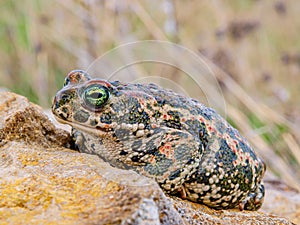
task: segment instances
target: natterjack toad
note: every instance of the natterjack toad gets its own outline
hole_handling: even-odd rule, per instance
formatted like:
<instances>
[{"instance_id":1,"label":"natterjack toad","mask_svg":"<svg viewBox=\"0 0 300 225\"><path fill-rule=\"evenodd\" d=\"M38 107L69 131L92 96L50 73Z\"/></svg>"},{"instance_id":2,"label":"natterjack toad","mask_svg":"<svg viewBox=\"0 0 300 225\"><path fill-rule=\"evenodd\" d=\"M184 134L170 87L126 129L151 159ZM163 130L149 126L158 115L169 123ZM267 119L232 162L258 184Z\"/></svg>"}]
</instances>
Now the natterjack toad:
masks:
<instances>
[{"instance_id":1,"label":"natterjack toad","mask_svg":"<svg viewBox=\"0 0 300 225\"><path fill-rule=\"evenodd\" d=\"M166 193L180 196L194 202L198 202L217 209L225 209L239 207L240 209L257 210L262 204L264 196L264 187L261 181L265 171L265 164L256 154L245 139L216 112L195 100L162 88L154 84L125 84L117 81L113 82L97 79L93 79L84 71L74 70L66 77L64 87L55 96L52 108L53 113L59 122L69 124L74 128L72 132L80 151L95 154L116 167L123 169L130 169L148 177L155 179Z\"/></svg>"}]
</instances>

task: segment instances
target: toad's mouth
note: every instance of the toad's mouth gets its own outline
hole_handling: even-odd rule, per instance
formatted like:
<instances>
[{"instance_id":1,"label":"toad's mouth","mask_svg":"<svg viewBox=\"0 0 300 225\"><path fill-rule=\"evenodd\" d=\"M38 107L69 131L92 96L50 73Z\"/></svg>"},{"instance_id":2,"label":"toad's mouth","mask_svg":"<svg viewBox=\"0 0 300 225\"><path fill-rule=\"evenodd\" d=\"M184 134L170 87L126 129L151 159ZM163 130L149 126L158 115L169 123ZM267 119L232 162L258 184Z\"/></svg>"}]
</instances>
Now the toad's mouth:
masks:
<instances>
[{"instance_id":1,"label":"toad's mouth","mask_svg":"<svg viewBox=\"0 0 300 225\"><path fill-rule=\"evenodd\" d=\"M74 128L80 131L85 132L86 132L93 135L102 136L106 135L111 132L112 132L114 127L111 125L105 124L101 124L95 127L90 126L86 124L80 124L75 121L68 121L61 118L55 115L54 114L55 119L60 123L69 125Z\"/></svg>"}]
</instances>

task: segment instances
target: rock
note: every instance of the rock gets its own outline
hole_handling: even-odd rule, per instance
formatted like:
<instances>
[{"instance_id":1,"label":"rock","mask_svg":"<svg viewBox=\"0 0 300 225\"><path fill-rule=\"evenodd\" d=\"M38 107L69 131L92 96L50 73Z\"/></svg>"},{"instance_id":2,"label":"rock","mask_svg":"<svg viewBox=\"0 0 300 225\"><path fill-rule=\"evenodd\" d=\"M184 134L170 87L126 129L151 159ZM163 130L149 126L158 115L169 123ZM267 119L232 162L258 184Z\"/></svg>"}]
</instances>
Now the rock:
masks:
<instances>
[{"instance_id":1,"label":"rock","mask_svg":"<svg viewBox=\"0 0 300 225\"><path fill-rule=\"evenodd\" d=\"M265 202L262 207L261 211L288 218L295 224L300 224L300 195L299 191L289 186L276 178L267 178L265 181L265 186L267 190L265 198Z\"/></svg>"},{"instance_id":2,"label":"rock","mask_svg":"<svg viewBox=\"0 0 300 225\"><path fill-rule=\"evenodd\" d=\"M174 224L182 224L182 220L170 202L156 184L150 180L139 176L131 171L124 171L113 168L100 160L97 156L80 153L65 149L47 149L36 146L30 146L23 143L12 141L1 148L0 175L0 192L2 196L0 200L0 224L6 223L13 224L33 224L54 224L160 224L160 221L168 221Z\"/></svg>"},{"instance_id":3,"label":"rock","mask_svg":"<svg viewBox=\"0 0 300 225\"><path fill-rule=\"evenodd\" d=\"M27 143L34 143L40 146L47 147L63 146L70 142L70 137L69 133L65 131L60 129L56 129L54 125L50 121L46 115L44 115L42 109L38 106L34 104L29 102L26 98L16 94L8 92L0 92L0 146L4 144L8 141L17 140L21 140Z\"/></svg>"},{"instance_id":4,"label":"rock","mask_svg":"<svg viewBox=\"0 0 300 225\"><path fill-rule=\"evenodd\" d=\"M279 217L275 215L272 215L268 213L264 213L259 211L239 211L238 209L222 210L217 210L211 209L203 205L198 204L180 200L180 199L176 198L174 202L174 206L184 219L187 224L217 224L224 225L228 224L235 225L263 224L278 224L282 225L287 224L294 224L287 219Z\"/></svg>"},{"instance_id":5,"label":"rock","mask_svg":"<svg viewBox=\"0 0 300 225\"><path fill-rule=\"evenodd\" d=\"M0 164L0 192L2 196L0 200L0 224L19 224L119 224L249 224L253 223L268 224L292 224L285 219L267 215L260 212L252 212L233 210L214 210L202 205L185 201L175 197L166 197L156 183L133 172L116 169L111 167L94 155L83 154L63 148L47 149L29 145L19 142L12 141L3 146L0 150L1 159Z\"/></svg>"},{"instance_id":6,"label":"rock","mask_svg":"<svg viewBox=\"0 0 300 225\"><path fill-rule=\"evenodd\" d=\"M69 142L69 135L64 131L55 128L43 113L39 107L29 102L23 97L10 93L1 96L0 109L0 135L1 139L0 154L0 224L148 224L293 224L286 219L269 214L267 207L264 212L253 212L234 210L214 210L202 205L183 200L176 197L166 196L154 181L139 175L134 172L114 168L100 159L95 155L83 154L63 147Z\"/></svg>"}]
</instances>

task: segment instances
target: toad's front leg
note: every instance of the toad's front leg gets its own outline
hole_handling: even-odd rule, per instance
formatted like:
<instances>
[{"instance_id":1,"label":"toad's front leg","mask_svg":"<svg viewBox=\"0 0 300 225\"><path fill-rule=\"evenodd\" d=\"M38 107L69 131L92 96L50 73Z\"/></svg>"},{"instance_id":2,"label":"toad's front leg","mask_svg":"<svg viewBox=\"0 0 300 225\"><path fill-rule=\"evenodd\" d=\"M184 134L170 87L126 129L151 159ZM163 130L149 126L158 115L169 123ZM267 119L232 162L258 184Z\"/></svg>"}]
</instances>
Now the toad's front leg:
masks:
<instances>
[{"instance_id":1,"label":"toad's front leg","mask_svg":"<svg viewBox=\"0 0 300 225\"><path fill-rule=\"evenodd\" d=\"M144 166L137 168L138 172L146 176L154 178L167 193L174 194L178 194L185 198L185 190L183 185L189 178L199 167L199 163L202 157L203 147L202 143L193 136L187 132L182 131L170 128L165 128L163 129L159 128L160 130L157 134L147 138L144 145L140 147L140 151L147 153L140 159L147 162Z\"/></svg>"}]
</instances>

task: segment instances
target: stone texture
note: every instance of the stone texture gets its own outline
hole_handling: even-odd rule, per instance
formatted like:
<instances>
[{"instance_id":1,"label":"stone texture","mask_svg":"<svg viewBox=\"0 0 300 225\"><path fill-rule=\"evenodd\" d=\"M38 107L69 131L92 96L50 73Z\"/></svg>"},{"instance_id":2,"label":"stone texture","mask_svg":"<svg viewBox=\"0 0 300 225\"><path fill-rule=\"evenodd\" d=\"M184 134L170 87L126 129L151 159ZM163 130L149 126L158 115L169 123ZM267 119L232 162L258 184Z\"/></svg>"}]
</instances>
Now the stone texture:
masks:
<instances>
[{"instance_id":1,"label":"stone texture","mask_svg":"<svg viewBox=\"0 0 300 225\"><path fill-rule=\"evenodd\" d=\"M130 171L120 170L112 167L100 160L97 156L80 153L63 147L70 141L68 133L55 127L47 118L39 107L29 102L23 97L10 93L0 94L0 185L0 224L151 224L292 224L289 220L273 215L269 215L270 212L284 217L288 216L293 222L297 221L297 209L299 205L294 202L295 198L299 200L299 193L293 190L287 190L286 188L273 190L274 183L269 183L266 190L274 195L274 199L270 196L266 200L263 211L255 212L232 210L214 210L202 205L182 200L176 197L167 197L161 190L155 182ZM276 211L272 205L284 208L294 206L284 214L281 210ZM283 198L276 198L280 193Z\"/></svg>"},{"instance_id":2,"label":"stone texture","mask_svg":"<svg viewBox=\"0 0 300 225\"><path fill-rule=\"evenodd\" d=\"M155 183L148 179L143 178L132 172L119 170L111 167L93 155L82 154L66 149L44 149L34 146L29 146L22 143L12 141L1 148L0 175L0 224L79 224L160 224L160 221L172 221L172 224L182 224L182 220L169 201Z\"/></svg>"},{"instance_id":3,"label":"stone texture","mask_svg":"<svg viewBox=\"0 0 300 225\"><path fill-rule=\"evenodd\" d=\"M299 191L289 186L276 178L267 178L265 182L265 186L267 191L265 198L265 204L263 204L261 211L266 213L270 213L276 215L288 218L295 224L300 224L300 195Z\"/></svg>"},{"instance_id":4,"label":"stone texture","mask_svg":"<svg viewBox=\"0 0 300 225\"><path fill-rule=\"evenodd\" d=\"M176 198L174 202L174 206L187 224L215 224L222 225L229 224L234 225L265 224L279 224L283 225L288 224L294 224L285 218L281 218L275 215L272 215L258 211L239 211L238 209L222 210L214 210L207 207L203 205L180 200L181 199Z\"/></svg>"},{"instance_id":5,"label":"stone texture","mask_svg":"<svg viewBox=\"0 0 300 225\"><path fill-rule=\"evenodd\" d=\"M38 106L34 104L29 102L25 97L17 95L13 93L7 92L0 92L0 146L11 140L21 140L27 143L34 143L40 146L47 147L52 147L66 145L70 142L70 138L69 133L61 129L57 129L50 121L46 115L44 115L42 109Z\"/></svg>"}]
</instances>

